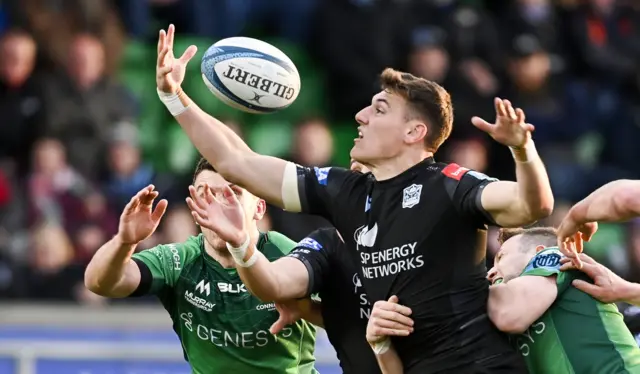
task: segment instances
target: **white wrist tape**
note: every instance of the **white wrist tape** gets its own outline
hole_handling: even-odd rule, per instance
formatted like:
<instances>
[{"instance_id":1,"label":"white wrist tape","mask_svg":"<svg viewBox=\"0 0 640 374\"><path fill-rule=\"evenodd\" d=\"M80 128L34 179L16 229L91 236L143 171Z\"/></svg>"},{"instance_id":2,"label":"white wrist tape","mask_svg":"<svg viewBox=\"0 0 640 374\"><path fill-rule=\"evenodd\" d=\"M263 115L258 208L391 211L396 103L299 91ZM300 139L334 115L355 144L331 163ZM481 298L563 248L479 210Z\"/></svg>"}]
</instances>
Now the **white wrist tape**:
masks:
<instances>
[{"instance_id":1,"label":"white wrist tape","mask_svg":"<svg viewBox=\"0 0 640 374\"><path fill-rule=\"evenodd\" d=\"M162 101L169 111L174 117L182 113L189 108L185 106L180 99L179 95L176 93L166 93L161 91L157 88L157 92L160 99Z\"/></svg>"},{"instance_id":2,"label":"white wrist tape","mask_svg":"<svg viewBox=\"0 0 640 374\"><path fill-rule=\"evenodd\" d=\"M381 355L385 353L390 349L391 345L391 339L387 337L384 340L371 344L371 346L373 350L376 355Z\"/></svg>"},{"instance_id":3,"label":"white wrist tape","mask_svg":"<svg viewBox=\"0 0 640 374\"><path fill-rule=\"evenodd\" d=\"M519 148L509 147L510 150L515 161L521 163L526 163L538 158L539 156L536 149L535 144L530 139L524 146Z\"/></svg>"},{"instance_id":4,"label":"white wrist tape","mask_svg":"<svg viewBox=\"0 0 640 374\"><path fill-rule=\"evenodd\" d=\"M234 259L237 265L245 268L250 267L257 261L258 257L258 251L255 247L253 253L249 259L245 261L244 258L246 254L251 241L250 235L247 235L247 239L245 241L241 246L236 248L232 246L228 243L226 243L227 248L231 255Z\"/></svg>"}]
</instances>

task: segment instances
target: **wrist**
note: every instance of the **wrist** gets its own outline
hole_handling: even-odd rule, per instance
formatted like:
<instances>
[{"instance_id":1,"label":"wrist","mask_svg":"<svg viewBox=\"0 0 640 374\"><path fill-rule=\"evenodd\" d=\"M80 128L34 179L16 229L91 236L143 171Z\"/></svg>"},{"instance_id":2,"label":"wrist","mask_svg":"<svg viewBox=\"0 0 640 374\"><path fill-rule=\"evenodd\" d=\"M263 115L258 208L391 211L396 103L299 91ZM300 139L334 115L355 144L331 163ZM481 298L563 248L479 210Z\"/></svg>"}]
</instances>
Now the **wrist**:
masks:
<instances>
[{"instance_id":1,"label":"wrist","mask_svg":"<svg viewBox=\"0 0 640 374\"><path fill-rule=\"evenodd\" d=\"M369 342L370 345L372 349L376 355L381 355L385 353L390 349L391 345L391 339L388 337L383 337L383 339L373 342Z\"/></svg>"},{"instance_id":2,"label":"wrist","mask_svg":"<svg viewBox=\"0 0 640 374\"><path fill-rule=\"evenodd\" d=\"M227 244L234 249L241 248L250 236L249 234L243 231L239 234L232 240L227 241Z\"/></svg>"},{"instance_id":3,"label":"wrist","mask_svg":"<svg viewBox=\"0 0 640 374\"><path fill-rule=\"evenodd\" d=\"M165 92L160 90L160 88L157 88L157 92L158 96L163 103L174 117L180 115L190 107L191 101L182 90L179 86L176 92L170 93Z\"/></svg>"},{"instance_id":4,"label":"wrist","mask_svg":"<svg viewBox=\"0 0 640 374\"><path fill-rule=\"evenodd\" d=\"M124 249L130 250L134 250L140 242L134 242L136 243L129 242L123 239L122 235L119 233L117 233L112 240L113 240L118 247Z\"/></svg>"},{"instance_id":5,"label":"wrist","mask_svg":"<svg viewBox=\"0 0 640 374\"><path fill-rule=\"evenodd\" d=\"M621 289L619 299L627 303L638 306L640 305L640 284L634 283L624 280L621 285Z\"/></svg>"},{"instance_id":6,"label":"wrist","mask_svg":"<svg viewBox=\"0 0 640 374\"><path fill-rule=\"evenodd\" d=\"M520 146L509 146L509 148L515 161L519 163L526 163L534 160L539 158L534 142L530 138L527 142Z\"/></svg>"},{"instance_id":7,"label":"wrist","mask_svg":"<svg viewBox=\"0 0 640 374\"><path fill-rule=\"evenodd\" d=\"M235 246L228 242L226 244L227 248L237 265L241 267L247 268L252 266L257 261L258 257L258 251L255 247L250 248L251 240L251 236L246 233L246 237L243 242L239 246Z\"/></svg>"}]
</instances>

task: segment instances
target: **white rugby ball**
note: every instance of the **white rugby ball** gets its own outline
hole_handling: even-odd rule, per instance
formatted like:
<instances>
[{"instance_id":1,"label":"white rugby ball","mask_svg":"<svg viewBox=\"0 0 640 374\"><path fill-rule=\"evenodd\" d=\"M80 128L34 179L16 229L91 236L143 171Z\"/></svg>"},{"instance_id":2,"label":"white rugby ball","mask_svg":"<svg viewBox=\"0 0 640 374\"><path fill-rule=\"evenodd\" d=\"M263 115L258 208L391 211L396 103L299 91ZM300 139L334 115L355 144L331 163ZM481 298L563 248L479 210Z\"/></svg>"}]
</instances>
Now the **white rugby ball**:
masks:
<instances>
[{"instance_id":1,"label":"white rugby ball","mask_svg":"<svg viewBox=\"0 0 640 374\"><path fill-rule=\"evenodd\" d=\"M228 105L243 111L251 113L272 113L287 107L295 101L299 93L301 85L300 78L297 68L287 55L275 47L267 43L256 39L244 37L232 37L219 41L211 46L205 53L202 59L201 68L203 80L213 94Z\"/></svg>"}]
</instances>

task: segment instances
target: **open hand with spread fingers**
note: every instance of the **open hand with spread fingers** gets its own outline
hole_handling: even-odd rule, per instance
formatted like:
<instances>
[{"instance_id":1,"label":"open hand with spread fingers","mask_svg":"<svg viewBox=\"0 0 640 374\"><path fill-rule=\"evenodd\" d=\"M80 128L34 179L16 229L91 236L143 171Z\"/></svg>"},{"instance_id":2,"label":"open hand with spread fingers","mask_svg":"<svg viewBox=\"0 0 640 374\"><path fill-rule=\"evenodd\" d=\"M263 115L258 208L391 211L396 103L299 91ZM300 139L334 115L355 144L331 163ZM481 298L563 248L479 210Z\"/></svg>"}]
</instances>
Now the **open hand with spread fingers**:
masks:
<instances>
[{"instance_id":1,"label":"open hand with spread fingers","mask_svg":"<svg viewBox=\"0 0 640 374\"><path fill-rule=\"evenodd\" d=\"M409 317L412 312L410 308L398 304L398 296L392 296L386 301L377 301L374 305L368 323L366 333L367 341L371 344L378 343L390 336L408 336L413 330L413 320Z\"/></svg>"},{"instance_id":2,"label":"open hand with spread fingers","mask_svg":"<svg viewBox=\"0 0 640 374\"><path fill-rule=\"evenodd\" d=\"M521 148L528 142L531 137L531 132L534 131L534 126L525 122L525 115L522 109L518 108L514 108L509 100L503 100L499 98L495 98L494 103L495 104L496 116L495 124L492 124L478 117L473 117L472 122L474 126L488 134L495 140L503 145L515 148Z\"/></svg>"},{"instance_id":3,"label":"open hand with spread fingers","mask_svg":"<svg viewBox=\"0 0 640 374\"><path fill-rule=\"evenodd\" d=\"M159 194L153 185L149 185L141 190L134 196L131 199L124 209L120 217L118 233L119 240L124 244L135 245L151 236L157 228L161 219L166 211L168 204L167 200L161 200L153 210L153 203Z\"/></svg>"},{"instance_id":4,"label":"open hand with spread fingers","mask_svg":"<svg viewBox=\"0 0 640 374\"><path fill-rule=\"evenodd\" d=\"M245 214L243 207L232 189L228 186L216 188L204 185L199 193L194 186L189 186L190 197L187 198L186 201L197 224L214 232L224 241L235 247L241 246L247 238Z\"/></svg>"},{"instance_id":5,"label":"open hand with spread fingers","mask_svg":"<svg viewBox=\"0 0 640 374\"><path fill-rule=\"evenodd\" d=\"M570 259L577 268L581 268L582 264L580 256L578 256L583 250L583 241L589 242L599 227L598 226L597 222L579 223L574 220L570 212L562 221L557 231L558 243L558 248L563 254L565 256Z\"/></svg>"},{"instance_id":6,"label":"open hand with spread fingers","mask_svg":"<svg viewBox=\"0 0 640 374\"><path fill-rule=\"evenodd\" d=\"M194 45L189 46L180 58L175 58L173 48L175 33L175 29L174 25L170 25L167 31L160 29L157 50L158 53L156 71L156 81L158 89L162 92L170 94L174 94L178 92L185 76L187 63L195 56L198 48Z\"/></svg>"}]
</instances>

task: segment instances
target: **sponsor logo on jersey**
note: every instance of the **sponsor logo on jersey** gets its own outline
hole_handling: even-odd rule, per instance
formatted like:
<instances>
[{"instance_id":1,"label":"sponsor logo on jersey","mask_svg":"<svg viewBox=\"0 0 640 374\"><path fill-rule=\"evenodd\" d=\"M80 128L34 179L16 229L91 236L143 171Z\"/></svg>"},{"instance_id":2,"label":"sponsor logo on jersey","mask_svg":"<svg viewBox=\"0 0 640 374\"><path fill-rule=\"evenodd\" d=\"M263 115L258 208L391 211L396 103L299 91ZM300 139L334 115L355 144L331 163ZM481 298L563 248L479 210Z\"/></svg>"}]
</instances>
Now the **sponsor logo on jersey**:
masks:
<instances>
[{"instance_id":1,"label":"sponsor logo on jersey","mask_svg":"<svg viewBox=\"0 0 640 374\"><path fill-rule=\"evenodd\" d=\"M237 294L242 293L246 293L247 291L244 284L240 283L233 284L233 283L218 282L217 284L218 288L221 293L232 293Z\"/></svg>"},{"instance_id":2,"label":"sponsor logo on jersey","mask_svg":"<svg viewBox=\"0 0 640 374\"><path fill-rule=\"evenodd\" d=\"M498 179L490 177L487 175L483 173L472 170L468 170L467 175L472 176L477 179L480 180L486 180L493 181L497 181Z\"/></svg>"},{"instance_id":3,"label":"sponsor logo on jersey","mask_svg":"<svg viewBox=\"0 0 640 374\"><path fill-rule=\"evenodd\" d=\"M268 311L275 311L276 309L275 303L268 303L264 304L260 304L256 306L256 310L261 311L265 310Z\"/></svg>"},{"instance_id":4,"label":"sponsor logo on jersey","mask_svg":"<svg viewBox=\"0 0 640 374\"><path fill-rule=\"evenodd\" d=\"M448 165L442 170L443 174L450 178L460 181L463 176L469 171L469 170L470 169L459 166L458 164L453 163Z\"/></svg>"},{"instance_id":5,"label":"sponsor logo on jersey","mask_svg":"<svg viewBox=\"0 0 640 374\"><path fill-rule=\"evenodd\" d=\"M403 192L402 208L411 208L418 204L420 201L422 189L423 185L413 184L404 189Z\"/></svg>"},{"instance_id":6,"label":"sponsor logo on jersey","mask_svg":"<svg viewBox=\"0 0 640 374\"><path fill-rule=\"evenodd\" d=\"M326 167L322 168L314 167L315 174L319 184L322 185L327 185L328 181L328 175L331 168L332 167Z\"/></svg>"},{"instance_id":7,"label":"sponsor logo on jersey","mask_svg":"<svg viewBox=\"0 0 640 374\"><path fill-rule=\"evenodd\" d=\"M184 296L186 301L198 308L206 312L211 312L213 308L217 305L208 301L204 298L193 294L195 293L186 290Z\"/></svg>"},{"instance_id":8,"label":"sponsor logo on jersey","mask_svg":"<svg viewBox=\"0 0 640 374\"><path fill-rule=\"evenodd\" d=\"M354 239L358 245L358 250L360 246L367 247L373 247L375 243L378 231L377 223L376 222L370 230L366 224L358 228L354 233Z\"/></svg>"},{"instance_id":9,"label":"sponsor logo on jersey","mask_svg":"<svg viewBox=\"0 0 640 374\"><path fill-rule=\"evenodd\" d=\"M172 256L172 257L174 264L174 270L179 271L181 270L181 262L180 255L178 251L177 247L175 244L171 244L168 246Z\"/></svg>"},{"instance_id":10,"label":"sponsor logo on jersey","mask_svg":"<svg viewBox=\"0 0 640 374\"><path fill-rule=\"evenodd\" d=\"M363 288L361 281L357 273L354 273L352 280L354 287L354 293L358 297L360 308L360 318L366 320L370 318L371 308L371 304L364 290L358 291Z\"/></svg>"},{"instance_id":11,"label":"sponsor logo on jersey","mask_svg":"<svg viewBox=\"0 0 640 374\"><path fill-rule=\"evenodd\" d=\"M205 280L201 280L196 286L196 290L201 294L206 294L204 295L209 296L210 294L210 284L209 282L205 282Z\"/></svg>"},{"instance_id":12,"label":"sponsor logo on jersey","mask_svg":"<svg viewBox=\"0 0 640 374\"><path fill-rule=\"evenodd\" d=\"M535 256L532 262L532 266L534 269L541 268L552 270L556 270L560 268L560 264L561 256L559 253L552 252L550 253L541 253Z\"/></svg>"},{"instance_id":13,"label":"sponsor logo on jersey","mask_svg":"<svg viewBox=\"0 0 640 374\"><path fill-rule=\"evenodd\" d=\"M312 238L308 237L307 237L298 243L298 246L307 248L312 249L318 251L320 251L323 247L319 242Z\"/></svg>"}]
</instances>

